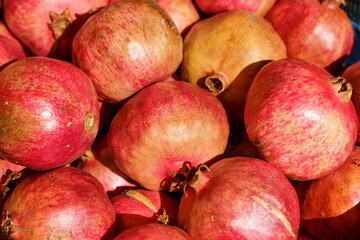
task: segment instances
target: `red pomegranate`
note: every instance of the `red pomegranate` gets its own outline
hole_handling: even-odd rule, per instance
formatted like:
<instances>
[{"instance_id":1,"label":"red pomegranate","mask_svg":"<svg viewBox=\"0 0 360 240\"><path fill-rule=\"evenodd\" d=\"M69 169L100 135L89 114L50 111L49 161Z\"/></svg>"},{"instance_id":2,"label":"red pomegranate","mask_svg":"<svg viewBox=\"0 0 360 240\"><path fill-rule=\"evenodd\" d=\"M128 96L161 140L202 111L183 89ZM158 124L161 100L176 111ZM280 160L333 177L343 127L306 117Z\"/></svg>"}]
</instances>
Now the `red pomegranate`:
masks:
<instances>
[{"instance_id":1,"label":"red pomegranate","mask_svg":"<svg viewBox=\"0 0 360 240\"><path fill-rule=\"evenodd\" d=\"M136 182L131 179L126 175L120 171L114 162L107 141L107 134L102 134L96 138L90 149L85 152L81 157L81 162L80 160L77 168L89 173L98 179L102 184L109 197L111 197L120 193L125 189L138 186Z\"/></svg>"},{"instance_id":2,"label":"red pomegranate","mask_svg":"<svg viewBox=\"0 0 360 240\"><path fill-rule=\"evenodd\" d=\"M83 70L91 77L100 99L111 102L119 102L128 98L141 89L155 82L164 81L176 71L182 59L182 38L174 23L168 14L155 1L149 0L120 0L102 9L88 19L88 20L78 32L73 41L73 46L72 59L74 64L78 66Z\"/></svg>"},{"instance_id":3,"label":"red pomegranate","mask_svg":"<svg viewBox=\"0 0 360 240\"><path fill-rule=\"evenodd\" d=\"M0 36L4 36L16 43L19 47L19 48L23 48L22 44L20 43L18 39L14 37L14 36L9 30L5 24L3 20L0 19Z\"/></svg>"},{"instance_id":4,"label":"red pomegranate","mask_svg":"<svg viewBox=\"0 0 360 240\"><path fill-rule=\"evenodd\" d=\"M46 172L38 172L31 175L26 178L19 183L7 200L2 211L2 235L8 239L90 239L98 240L101 239L112 239L114 235L115 211L100 182L88 173L72 167L65 167Z\"/></svg>"},{"instance_id":5,"label":"red pomegranate","mask_svg":"<svg viewBox=\"0 0 360 240\"><path fill-rule=\"evenodd\" d=\"M360 60L352 65L346 68L343 74L342 75L352 86L353 87L351 99L355 107L357 114L359 120L360 118ZM360 133L359 135L360 130L358 130L358 133L356 143L360 145Z\"/></svg>"},{"instance_id":6,"label":"red pomegranate","mask_svg":"<svg viewBox=\"0 0 360 240\"><path fill-rule=\"evenodd\" d=\"M209 15L212 15L221 12L228 11L234 9L241 9L250 12L254 13L262 17L266 15L266 14L276 2L276 0L254 0L250 1L246 0L214 0L210 1L206 0L195 0L195 4L199 7L201 11Z\"/></svg>"},{"instance_id":7,"label":"red pomegranate","mask_svg":"<svg viewBox=\"0 0 360 240\"><path fill-rule=\"evenodd\" d=\"M107 5L109 0L75 0L71 1L65 0L54 0L50 1L44 0L39 0L35 1L29 0L3 0L3 11L4 19L10 31L35 55L44 56L48 56L54 43L61 35L66 28L77 16L85 13L94 8L98 8Z\"/></svg>"},{"instance_id":8,"label":"red pomegranate","mask_svg":"<svg viewBox=\"0 0 360 240\"><path fill-rule=\"evenodd\" d=\"M0 73L0 155L8 161L38 170L47 170L66 165L82 155L89 147L97 135L99 120L99 112L97 95L89 77L82 71L70 63L60 60L37 56L23 58L12 63L3 69Z\"/></svg>"},{"instance_id":9,"label":"red pomegranate","mask_svg":"<svg viewBox=\"0 0 360 240\"><path fill-rule=\"evenodd\" d=\"M22 47L22 46L10 39L4 36L0 35L0 66L2 66L14 60L20 59L25 57L25 53L23 48Z\"/></svg>"},{"instance_id":10,"label":"red pomegranate","mask_svg":"<svg viewBox=\"0 0 360 240\"><path fill-rule=\"evenodd\" d=\"M248 89L253 78L260 69L267 63L272 60L278 60L286 57L286 47L281 38L268 21L263 18L251 13L239 9L235 9L217 14L208 18L203 19L194 24L184 39L184 58L181 67L181 79L208 90L218 96L226 110L230 119L243 120L243 113L245 99Z\"/></svg>"},{"instance_id":11,"label":"red pomegranate","mask_svg":"<svg viewBox=\"0 0 360 240\"><path fill-rule=\"evenodd\" d=\"M243 157L235 157L223 159L211 165L209 171L201 172L201 166L195 176L196 180L190 180L189 185L193 188L187 188L186 192L181 199L178 216L178 225L190 234L192 239L244 239L263 240L296 239L300 222L300 212L298 199L294 188L282 172L270 164L259 159Z\"/></svg>"},{"instance_id":12,"label":"red pomegranate","mask_svg":"<svg viewBox=\"0 0 360 240\"><path fill-rule=\"evenodd\" d=\"M339 7L341 3L345 3L345 0L281 0L267 14L266 18L274 27L286 44L288 57L293 57L305 59L326 68L332 73L338 70L349 55L353 46L354 36L350 20L345 12Z\"/></svg>"},{"instance_id":13,"label":"red pomegranate","mask_svg":"<svg viewBox=\"0 0 360 240\"><path fill-rule=\"evenodd\" d=\"M187 233L179 228L178 227L155 223L151 223L143 225L137 227L131 228L125 231L120 234L112 240L141 240L145 239L150 240L191 240L191 239Z\"/></svg>"},{"instance_id":14,"label":"red pomegranate","mask_svg":"<svg viewBox=\"0 0 360 240\"><path fill-rule=\"evenodd\" d=\"M177 224L177 216L179 204L177 200L164 192L138 189L125 190L122 194L114 196L111 201L114 206L116 214L116 233L118 234L127 229L150 223L161 223L175 225Z\"/></svg>"},{"instance_id":15,"label":"red pomegranate","mask_svg":"<svg viewBox=\"0 0 360 240\"><path fill-rule=\"evenodd\" d=\"M354 106L351 100L352 86L341 77L334 77L322 67L302 59L287 58L270 63L261 69L252 82L245 103L245 112L244 117L247 134L249 138L256 147L261 157L280 169L292 180L310 180L325 176L341 166L350 154L355 144L358 126L358 120Z\"/></svg>"},{"instance_id":16,"label":"red pomegranate","mask_svg":"<svg viewBox=\"0 0 360 240\"><path fill-rule=\"evenodd\" d=\"M301 210L301 223L305 231L306 231L316 239L332 240L339 239L351 239L355 240L360 238L360 205L358 204L360 200L360 181L359 183L360 174L359 170L360 166L360 147L355 146L351 154L344 164L338 169L325 177L307 182L299 182L296 189L299 195Z\"/></svg>"},{"instance_id":17,"label":"red pomegranate","mask_svg":"<svg viewBox=\"0 0 360 240\"><path fill-rule=\"evenodd\" d=\"M109 144L115 162L122 171L137 182L143 187L152 190L169 190L172 176L186 165L196 166L199 164L218 160L223 153L227 144L229 132L229 125L225 111L219 101L210 93L198 87L183 81L167 81L153 84L143 89L124 104L112 121L108 135Z\"/></svg>"}]
</instances>

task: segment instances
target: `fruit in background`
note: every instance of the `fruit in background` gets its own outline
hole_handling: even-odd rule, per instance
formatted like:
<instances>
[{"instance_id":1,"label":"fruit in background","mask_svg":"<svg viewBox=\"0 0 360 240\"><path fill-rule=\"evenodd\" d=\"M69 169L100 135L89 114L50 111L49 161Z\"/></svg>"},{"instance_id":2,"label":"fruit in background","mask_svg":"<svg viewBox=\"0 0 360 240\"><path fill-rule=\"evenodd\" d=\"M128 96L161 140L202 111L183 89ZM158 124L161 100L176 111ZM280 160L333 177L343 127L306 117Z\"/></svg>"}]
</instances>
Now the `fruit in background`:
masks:
<instances>
[{"instance_id":1,"label":"fruit in background","mask_svg":"<svg viewBox=\"0 0 360 240\"><path fill-rule=\"evenodd\" d=\"M296 239L300 222L300 212L298 199L294 188L282 172L270 164L260 159L240 157L222 159L210 166L210 170L201 172L200 168L195 176L197 180L191 180L187 189L180 202L178 217L178 223L181 228L188 232L192 239L247 239L260 240Z\"/></svg>"},{"instance_id":2,"label":"fruit in background","mask_svg":"<svg viewBox=\"0 0 360 240\"><path fill-rule=\"evenodd\" d=\"M25 56L25 54L24 50L21 45L20 45L16 42L15 42L4 36L0 36L0 67L11 62L11 61L26 57Z\"/></svg>"},{"instance_id":3,"label":"fruit in background","mask_svg":"<svg viewBox=\"0 0 360 240\"><path fill-rule=\"evenodd\" d=\"M301 58L310 61L323 67L332 73L335 74L349 55L353 46L354 36L350 20L345 12L339 6L346 2L343 0L309 0L305 1L301 0L281 0L267 14L266 18L274 27L286 44L288 57Z\"/></svg>"},{"instance_id":4,"label":"fruit in background","mask_svg":"<svg viewBox=\"0 0 360 240\"><path fill-rule=\"evenodd\" d=\"M354 105L357 112L358 118L360 121L360 60L352 65L346 68L342 75L352 86L353 87L351 99ZM360 145L360 137L359 132L360 134L360 130L359 128L356 143Z\"/></svg>"},{"instance_id":5,"label":"fruit in background","mask_svg":"<svg viewBox=\"0 0 360 240\"><path fill-rule=\"evenodd\" d=\"M97 95L89 77L82 71L70 63L60 60L39 56L23 58L12 63L3 69L0 73L0 155L8 161L38 170L47 170L63 166L70 163L79 157L87 150L94 140L98 132L99 114Z\"/></svg>"},{"instance_id":6,"label":"fruit in background","mask_svg":"<svg viewBox=\"0 0 360 240\"><path fill-rule=\"evenodd\" d=\"M206 0L194 0L195 4L198 6L201 11L209 15L212 15L217 13L231 10L236 9L241 9L255 14L264 17L271 8L276 2L276 0L254 0L250 1L246 0L210 0L212 1Z\"/></svg>"},{"instance_id":7,"label":"fruit in background","mask_svg":"<svg viewBox=\"0 0 360 240\"><path fill-rule=\"evenodd\" d=\"M101 184L96 178L85 172L72 167L63 167L50 171L33 173L19 183L5 203L2 213L2 236L12 239L71 239L112 239L114 235L115 211Z\"/></svg>"},{"instance_id":8,"label":"fruit in background","mask_svg":"<svg viewBox=\"0 0 360 240\"><path fill-rule=\"evenodd\" d=\"M94 15L90 17L76 35L73 41L73 53L72 57L73 63L82 69L91 77L100 99L106 101L116 103L128 98L141 89L155 82L164 81L175 72L182 60L182 38L174 23L168 14L155 1L149 0L119 0L110 5L106 6Z\"/></svg>"},{"instance_id":9,"label":"fruit in background","mask_svg":"<svg viewBox=\"0 0 360 240\"><path fill-rule=\"evenodd\" d=\"M184 56L181 68L181 76L183 80L206 89L216 95L222 92L229 87L236 78L241 75L243 70L250 65L266 60L272 60L286 58L286 48L284 43L281 38L268 21L263 18L242 10L230 10L201 20L194 24L184 39Z\"/></svg>"},{"instance_id":10,"label":"fruit in background","mask_svg":"<svg viewBox=\"0 0 360 240\"><path fill-rule=\"evenodd\" d=\"M335 240L336 239L360 239L360 234L359 230L360 226L360 205L358 204L360 200L360 174L359 170L360 166L360 147L355 146L351 154L344 164L338 169L332 173L322 178L306 182L299 182L296 189L298 193L301 209L301 224L304 230L317 239Z\"/></svg>"},{"instance_id":11,"label":"fruit in background","mask_svg":"<svg viewBox=\"0 0 360 240\"><path fill-rule=\"evenodd\" d=\"M131 179L126 175L118 169L113 160L107 141L107 135L106 133L97 137L97 138L92 145L91 149L87 150L78 163L77 168L89 173L98 179L102 184L109 197L111 197L120 193L125 189L138 186L136 182Z\"/></svg>"},{"instance_id":12,"label":"fruit in background","mask_svg":"<svg viewBox=\"0 0 360 240\"><path fill-rule=\"evenodd\" d=\"M166 240L170 239L175 240L192 240L187 233L179 228L174 226L165 225L156 223L151 223L149 224L143 225L129 229L123 232L112 240L141 240L145 239L150 240Z\"/></svg>"},{"instance_id":13,"label":"fruit in background","mask_svg":"<svg viewBox=\"0 0 360 240\"><path fill-rule=\"evenodd\" d=\"M245 103L245 111L244 118L247 135L257 149L260 157L269 162L284 172L290 179L300 181L320 178L334 171L344 163L354 147L358 128L358 120L354 106L351 100L352 86L344 78L334 77L322 67L308 61L300 59L287 58L270 63L261 69L252 82Z\"/></svg>"},{"instance_id":14,"label":"fruit in background","mask_svg":"<svg viewBox=\"0 0 360 240\"><path fill-rule=\"evenodd\" d=\"M3 20L0 19L0 36L4 36L16 43L18 46L18 48L23 48L22 44L20 43L18 39L14 37L14 36L9 30L5 24Z\"/></svg>"},{"instance_id":15,"label":"fruit in background","mask_svg":"<svg viewBox=\"0 0 360 240\"><path fill-rule=\"evenodd\" d=\"M51 1L43 0L34 1L30 0L4 0L2 8L3 8L4 19L11 33L13 33L34 55L43 56L48 56L54 43L61 35L68 25L76 18L76 14L83 14L94 8L98 8L107 5L109 0L74 0L70 1L66 0L55 0Z\"/></svg>"},{"instance_id":16,"label":"fruit in background","mask_svg":"<svg viewBox=\"0 0 360 240\"><path fill-rule=\"evenodd\" d=\"M229 132L229 125L225 111L217 98L208 92L198 87L183 81L167 81L153 84L143 89L124 104L112 121L108 135L109 146L115 162L120 169L143 187L152 190L169 190L172 176L178 172L185 165L196 166L201 163L213 162L220 158L226 148Z\"/></svg>"},{"instance_id":17,"label":"fruit in background","mask_svg":"<svg viewBox=\"0 0 360 240\"><path fill-rule=\"evenodd\" d=\"M179 202L174 198L164 192L139 189L131 189L124 192L111 198L111 201L114 206L116 214L116 235L127 229L150 223L160 223L173 225L177 225L177 217Z\"/></svg>"},{"instance_id":18,"label":"fruit in background","mask_svg":"<svg viewBox=\"0 0 360 240\"><path fill-rule=\"evenodd\" d=\"M173 20L179 31L182 35L184 37L193 24L199 20L200 16L192 0L156 0L159 5L168 13Z\"/></svg>"}]
</instances>

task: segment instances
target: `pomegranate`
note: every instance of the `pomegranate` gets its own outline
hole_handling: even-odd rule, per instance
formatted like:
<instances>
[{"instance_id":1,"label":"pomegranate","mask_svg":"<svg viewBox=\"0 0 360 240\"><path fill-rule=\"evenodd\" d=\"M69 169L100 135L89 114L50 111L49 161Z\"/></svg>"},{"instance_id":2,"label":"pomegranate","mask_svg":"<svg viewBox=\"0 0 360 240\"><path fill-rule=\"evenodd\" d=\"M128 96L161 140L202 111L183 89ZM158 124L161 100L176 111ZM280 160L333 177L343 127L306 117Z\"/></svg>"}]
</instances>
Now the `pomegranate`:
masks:
<instances>
[{"instance_id":1,"label":"pomegranate","mask_svg":"<svg viewBox=\"0 0 360 240\"><path fill-rule=\"evenodd\" d=\"M72 59L74 64L78 66L83 70L91 77L100 99L109 102L119 102L128 98L141 89L152 83L166 80L170 76L176 71L182 59L182 38L174 23L168 14L155 1L149 0L119 0L105 7L88 19L88 20L78 32L73 41L73 46Z\"/></svg>"},{"instance_id":2,"label":"pomegranate","mask_svg":"<svg viewBox=\"0 0 360 240\"><path fill-rule=\"evenodd\" d=\"M228 11L234 9L241 9L258 15L263 17L272 7L278 0L254 0L250 1L246 0L214 0L210 1L206 0L195 0L195 4L199 7L201 11L209 15L212 15L221 12Z\"/></svg>"},{"instance_id":3,"label":"pomegranate","mask_svg":"<svg viewBox=\"0 0 360 240\"><path fill-rule=\"evenodd\" d=\"M353 87L351 99L355 107L357 114L359 120L360 118L360 61L359 61L346 68L342 75L352 86ZM360 145L360 130L359 128L356 143Z\"/></svg>"},{"instance_id":4,"label":"pomegranate","mask_svg":"<svg viewBox=\"0 0 360 240\"><path fill-rule=\"evenodd\" d=\"M20 43L18 39L14 37L14 36L8 29L3 20L0 20L0 36L4 36L13 41L17 45L19 49L23 48L22 44Z\"/></svg>"},{"instance_id":5,"label":"pomegranate","mask_svg":"<svg viewBox=\"0 0 360 240\"><path fill-rule=\"evenodd\" d=\"M284 0L278 2L267 14L266 18L274 27L286 44L288 57L301 58L312 62L326 68L332 73L338 70L349 55L353 46L354 36L350 20L345 12L339 7L341 3L345 4L345 0Z\"/></svg>"},{"instance_id":6,"label":"pomegranate","mask_svg":"<svg viewBox=\"0 0 360 240\"><path fill-rule=\"evenodd\" d=\"M177 224L177 215L179 203L176 199L165 193L159 191L155 191L140 189L134 189L130 190L127 190L122 193L111 198L111 201L114 206L116 214L116 235L125 230L131 228L145 224L152 223Z\"/></svg>"},{"instance_id":7,"label":"pomegranate","mask_svg":"<svg viewBox=\"0 0 360 240\"><path fill-rule=\"evenodd\" d=\"M198 181L190 180L189 185L193 188L187 188L185 193L181 199L178 216L178 225L190 234L192 239L266 239L270 240L289 239L296 239L300 222L300 212L298 199L294 188L282 172L267 162L254 158L242 157L224 158L211 165L209 171L202 172L200 166L195 175Z\"/></svg>"},{"instance_id":8,"label":"pomegranate","mask_svg":"<svg viewBox=\"0 0 360 240\"><path fill-rule=\"evenodd\" d=\"M107 5L109 0L56 0L49 1L45 0L39 0L35 1L29 0L4 0L2 6L4 19L10 31L35 55L44 56L48 56L54 43L61 35L66 28L77 16L85 13L94 8L98 8Z\"/></svg>"},{"instance_id":9,"label":"pomegranate","mask_svg":"<svg viewBox=\"0 0 360 240\"><path fill-rule=\"evenodd\" d=\"M199 164L218 160L226 148L229 132L229 125L225 111L218 99L208 92L198 87L183 81L166 81L153 84L143 89L124 104L111 122L108 138L111 151L115 162L122 171L137 182L143 187L152 190L169 190L172 176L185 165L197 166Z\"/></svg>"},{"instance_id":10,"label":"pomegranate","mask_svg":"<svg viewBox=\"0 0 360 240\"><path fill-rule=\"evenodd\" d=\"M0 35L0 66L4 66L3 65L8 63L11 61L25 57L25 53L24 50L21 45L6 37Z\"/></svg>"},{"instance_id":11,"label":"pomegranate","mask_svg":"<svg viewBox=\"0 0 360 240\"><path fill-rule=\"evenodd\" d=\"M89 173L98 179L102 184L109 197L111 197L118 194L124 190L130 187L136 187L137 183L135 182L122 172L118 168L115 164L111 155L109 147L107 141L107 134L102 134L95 140L90 149L86 151L79 162L77 167L82 170Z\"/></svg>"},{"instance_id":12,"label":"pomegranate","mask_svg":"<svg viewBox=\"0 0 360 240\"><path fill-rule=\"evenodd\" d=\"M325 176L340 167L350 154L355 144L358 126L358 120L354 106L351 100L352 86L344 78L334 77L323 68L306 60L290 58L286 58L268 64L260 70L254 79L250 87L245 103L244 121L248 137L256 147L261 158L269 162L284 172L290 179L299 181L315 179Z\"/></svg>"},{"instance_id":13,"label":"pomegranate","mask_svg":"<svg viewBox=\"0 0 360 240\"><path fill-rule=\"evenodd\" d=\"M360 166L360 147L355 146L350 156L340 168L325 177L307 182L300 182L297 186L297 191L299 196L301 209L301 223L305 231L317 239L324 239L328 240L337 239L360 239L360 234L359 230L360 226L360 205L358 204L360 200L360 181L359 183L360 174L359 170Z\"/></svg>"},{"instance_id":14,"label":"pomegranate","mask_svg":"<svg viewBox=\"0 0 360 240\"><path fill-rule=\"evenodd\" d=\"M286 48L284 43L281 38L268 21L261 17L243 10L236 9L220 13L215 15L201 20L194 24L184 39L184 58L181 67L181 76L183 80L207 89L215 95L217 95L229 87L230 84L240 75L244 76L249 75L251 71L242 75L242 71L251 64L257 65L256 63L266 60L272 60L286 58ZM243 83L244 88L249 84ZM245 76L244 81L248 81ZM257 67L252 69L256 71Z\"/></svg>"},{"instance_id":15,"label":"pomegranate","mask_svg":"<svg viewBox=\"0 0 360 240\"><path fill-rule=\"evenodd\" d=\"M0 73L0 155L8 161L38 170L48 170L68 164L81 156L94 140L97 134L99 121L99 112L97 96L90 79L85 73L70 63L60 60L37 56L23 58L12 63L3 69Z\"/></svg>"},{"instance_id":16,"label":"pomegranate","mask_svg":"<svg viewBox=\"0 0 360 240\"><path fill-rule=\"evenodd\" d=\"M2 213L2 233L5 239L91 239L97 240L102 239L112 239L114 235L115 211L101 184L96 178L85 172L72 167L64 167L46 172L38 172L31 175L20 182L6 201Z\"/></svg>"},{"instance_id":17,"label":"pomegranate","mask_svg":"<svg viewBox=\"0 0 360 240\"><path fill-rule=\"evenodd\" d=\"M165 225L156 223L147 224L132 228L126 230L120 234L112 240L141 240L145 239L150 240L170 240L168 239L177 240L189 240L191 239L187 233L179 228L174 226Z\"/></svg>"}]
</instances>

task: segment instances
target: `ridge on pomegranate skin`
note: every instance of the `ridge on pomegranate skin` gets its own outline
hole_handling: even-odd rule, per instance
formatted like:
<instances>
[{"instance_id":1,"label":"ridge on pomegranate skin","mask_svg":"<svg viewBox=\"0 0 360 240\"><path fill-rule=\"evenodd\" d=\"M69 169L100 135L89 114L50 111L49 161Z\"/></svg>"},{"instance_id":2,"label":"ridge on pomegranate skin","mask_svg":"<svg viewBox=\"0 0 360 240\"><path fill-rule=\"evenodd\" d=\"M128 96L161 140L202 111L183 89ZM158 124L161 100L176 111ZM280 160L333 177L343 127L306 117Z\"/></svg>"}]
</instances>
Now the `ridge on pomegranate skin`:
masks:
<instances>
[{"instance_id":1,"label":"ridge on pomegranate skin","mask_svg":"<svg viewBox=\"0 0 360 240\"><path fill-rule=\"evenodd\" d=\"M176 71L182 60L183 44L182 38L175 24L167 12L154 1L150 0L121 0L108 5L92 16L87 21L77 33L73 41L72 59L73 63L83 70L90 76L97 91L99 98L104 101L116 103L128 98L141 89L155 82L165 81L169 77Z\"/></svg>"},{"instance_id":2,"label":"ridge on pomegranate skin","mask_svg":"<svg viewBox=\"0 0 360 240\"><path fill-rule=\"evenodd\" d=\"M0 156L9 161L30 168L40 170L48 170L69 164L84 153L92 143L97 135L99 122L99 109L97 95L89 77L82 71L70 63L60 60L38 56L22 58L5 67L0 73Z\"/></svg>"},{"instance_id":3,"label":"ridge on pomegranate skin","mask_svg":"<svg viewBox=\"0 0 360 240\"><path fill-rule=\"evenodd\" d=\"M353 150L357 136L358 120L355 108L351 100L352 86L344 78L334 77L322 67L306 60L293 58L286 58L269 63L261 69L252 82L245 103L245 111L244 118L247 135L257 149L260 157L282 170L290 179L299 181L310 180L322 177L334 171L344 163Z\"/></svg>"},{"instance_id":4,"label":"ridge on pomegranate skin","mask_svg":"<svg viewBox=\"0 0 360 240\"><path fill-rule=\"evenodd\" d=\"M196 166L201 163L209 163L219 160L224 152L227 144L229 132L229 125L225 110L217 98L205 90L186 82L180 81L168 81L153 84L143 89L125 103L111 122L108 138L110 148L116 165L126 174L133 179L143 187L152 190L169 190L172 176L187 165Z\"/></svg>"},{"instance_id":5,"label":"ridge on pomegranate skin","mask_svg":"<svg viewBox=\"0 0 360 240\"><path fill-rule=\"evenodd\" d=\"M76 19L78 15L84 14L90 10L95 8L99 8L107 5L109 0L54 0L50 1L46 0L4 0L2 6L3 14L5 22L12 34L13 34L31 51L33 55L40 56L48 56L55 41L62 33L71 22Z\"/></svg>"},{"instance_id":6,"label":"ridge on pomegranate skin","mask_svg":"<svg viewBox=\"0 0 360 240\"><path fill-rule=\"evenodd\" d=\"M185 194L181 198L178 215L178 223L181 228L188 232L192 239L205 239L209 240L216 239L235 239L244 240L248 239L259 240L265 239L270 240L289 239L293 240L297 239L300 222L300 212L298 199L295 190L287 178L281 171L270 164L259 159L246 157L234 157L230 158L225 158L211 165L208 170L197 176L200 183L195 189L188 187Z\"/></svg>"}]
</instances>

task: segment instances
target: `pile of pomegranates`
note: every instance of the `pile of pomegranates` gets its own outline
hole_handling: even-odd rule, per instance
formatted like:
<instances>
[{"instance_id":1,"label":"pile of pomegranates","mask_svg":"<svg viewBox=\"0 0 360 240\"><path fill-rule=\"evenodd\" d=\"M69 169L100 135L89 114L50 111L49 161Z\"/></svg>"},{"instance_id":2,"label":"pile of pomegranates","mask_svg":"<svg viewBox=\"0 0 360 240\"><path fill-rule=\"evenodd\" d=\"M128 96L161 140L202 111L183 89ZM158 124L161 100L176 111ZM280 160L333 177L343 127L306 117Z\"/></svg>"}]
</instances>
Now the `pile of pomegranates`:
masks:
<instances>
[{"instance_id":1,"label":"pile of pomegranates","mask_svg":"<svg viewBox=\"0 0 360 240\"><path fill-rule=\"evenodd\" d=\"M344 9L346 0L222 0L6 0L0 4L0 149L1 212L0 240L47 240L192 239L196 240L235 239L243 240L360 239L360 173L360 61L350 66L344 64L355 42L350 20Z\"/></svg>"}]
</instances>

